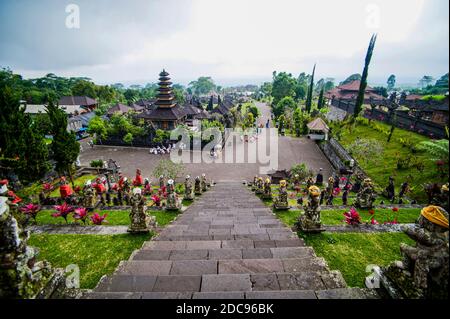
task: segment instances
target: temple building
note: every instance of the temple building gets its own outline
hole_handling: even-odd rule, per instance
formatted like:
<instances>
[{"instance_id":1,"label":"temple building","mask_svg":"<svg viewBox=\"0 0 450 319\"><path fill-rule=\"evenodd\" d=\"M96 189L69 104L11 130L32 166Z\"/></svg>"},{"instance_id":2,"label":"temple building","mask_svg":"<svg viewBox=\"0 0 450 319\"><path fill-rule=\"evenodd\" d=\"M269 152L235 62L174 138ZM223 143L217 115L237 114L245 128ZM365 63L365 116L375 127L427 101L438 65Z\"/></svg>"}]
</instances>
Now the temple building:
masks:
<instances>
[{"instance_id":1,"label":"temple building","mask_svg":"<svg viewBox=\"0 0 450 319\"><path fill-rule=\"evenodd\" d=\"M151 108L146 110L137 116L138 118L142 118L152 124L155 129L170 130L174 129L180 124L185 123L187 115L183 107L177 104L172 88L172 82L170 82L169 74L164 69L159 75L159 87L156 101Z\"/></svg>"},{"instance_id":2,"label":"temple building","mask_svg":"<svg viewBox=\"0 0 450 319\"><path fill-rule=\"evenodd\" d=\"M357 97L360 85L360 80L357 80L338 86L330 90L324 94L324 97L330 100L355 101ZM376 94L374 89L367 85L365 92L364 99L364 103L369 103L370 99L379 100L384 100L383 96Z\"/></svg>"}]
</instances>

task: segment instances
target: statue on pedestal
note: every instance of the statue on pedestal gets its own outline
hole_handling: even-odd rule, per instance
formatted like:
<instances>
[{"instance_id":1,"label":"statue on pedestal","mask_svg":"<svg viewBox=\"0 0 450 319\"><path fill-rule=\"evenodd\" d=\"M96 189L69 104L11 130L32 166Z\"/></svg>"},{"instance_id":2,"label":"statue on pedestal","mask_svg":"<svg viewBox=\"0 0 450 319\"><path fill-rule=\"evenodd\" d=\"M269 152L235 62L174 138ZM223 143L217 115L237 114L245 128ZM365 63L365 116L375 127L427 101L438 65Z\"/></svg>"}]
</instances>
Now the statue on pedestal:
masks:
<instances>
[{"instance_id":1,"label":"statue on pedestal","mask_svg":"<svg viewBox=\"0 0 450 319\"><path fill-rule=\"evenodd\" d=\"M383 197L384 196L392 202L394 201L395 197L395 191L394 178L391 176L390 175L388 185L385 189L383 193Z\"/></svg>"},{"instance_id":2,"label":"statue on pedestal","mask_svg":"<svg viewBox=\"0 0 450 319\"><path fill-rule=\"evenodd\" d=\"M258 176L255 175L253 179L253 181L251 185L251 189L252 191L256 191L257 187Z\"/></svg>"},{"instance_id":3,"label":"statue on pedestal","mask_svg":"<svg viewBox=\"0 0 450 319\"><path fill-rule=\"evenodd\" d=\"M93 210L96 206L97 202L94 190L92 186L91 180L87 180L85 184L83 191L83 196L81 201L83 206L89 210Z\"/></svg>"},{"instance_id":4,"label":"statue on pedestal","mask_svg":"<svg viewBox=\"0 0 450 319\"><path fill-rule=\"evenodd\" d=\"M381 268L382 283L392 298L405 298L448 299L449 257L449 232L448 213L442 207L436 206L429 206L422 209L421 214L415 226L406 228L405 233L412 239L416 241L416 245L412 246L402 243L399 248L403 257L403 261L397 261L386 267Z\"/></svg>"},{"instance_id":5,"label":"statue on pedestal","mask_svg":"<svg viewBox=\"0 0 450 319\"><path fill-rule=\"evenodd\" d=\"M265 199L272 199L271 185L271 181L270 178L266 178L265 183L264 181L263 193L262 198Z\"/></svg>"},{"instance_id":6,"label":"statue on pedestal","mask_svg":"<svg viewBox=\"0 0 450 319\"><path fill-rule=\"evenodd\" d=\"M278 196L275 200L274 204L274 208L278 210L287 210L289 209L288 196L287 185L286 180L281 180L279 186L279 192Z\"/></svg>"},{"instance_id":7,"label":"statue on pedestal","mask_svg":"<svg viewBox=\"0 0 450 319\"><path fill-rule=\"evenodd\" d=\"M263 179L262 177L258 177L257 182L255 193L255 194L260 195L264 193L264 184Z\"/></svg>"},{"instance_id":8,"label":"statue on pedestal","mask_svg":"<svg viewBox=\"0 0 450 319\"><path fill-rule=\"evenodd\" d=\"M301 189L301 185L300 185L301 183L300 178L298 174L295 174L292 180L292 189L296 191L298 193Z\"/></svg>"},{"instance_id":9,"label":"statue on pedestal","mask_svg":"<svg viewBox=\"0 0 450 319\"><path fill-rule=\"evenodd\" d=\"M134 180L133 181L133 186L142 186L143 184L143 178L141 172L141 170L139 169L136 170L136 175Z\"/></svg>"},{"instance_id":10,"label":"statue on pedestal","mask_svg":"<svg viewBox=\"0 0 450 319\"><path fill-rule=\"evenodd\" d=\"M304 213L300 215L297 223L297 227L304 232L320 232L324 230L321 223L320 208L320 198L321 192L318 187L313 185L308 190L308 199L307 204L304 208Z\"/></svg>"},{"instance_id":11,"label":"statue on pedestal","mask_svg":"<svg viewBox=\"0 0 450 319\"><path fill-rule=\"evenodd\" d=\"M163 175L162 174L159 178L159 188L162 189L165 185L165 179Z\"/></svg>"},{"instance_id":12,"label":"statue on pedestal","mask_svg":"<svg viewBox=\"0 0 450 319\"><path fill-rule=\"evenodd\" d=\"M177 210L181 209L181 204L175 191L175 185L173 180L169 178L167 185L167 197L166 210Z\"/></svg>"},{"instance_id":13,"label":"statue on pedestal","mask_svg":"<svg viewBox=\"0 0 450 319\"><path fill-rule=\"evenodd\" d=\"M195 195L200 195L202 194L201 185L201 181L199 176L198 175L195 179L194 190Z\"/></svg>"},{"instance_id":14,"label":"statue on pedestal","mask_svg":"<svg viewBox=\"0 0 450 319\"><path fill-rule=\"evenodd\" d=\"M201 179L201 186L202 192L206 192L208 190L208 186L206 176L205 174L202 174Z\"/></svg>"},{"instance_id":15,"label":"statue on pedestal","mask_svg":"<svg viewBox=\"0 0 450 319\"><path fill-rule=\"evenodd\" d=\"M185 192L184 199L187 200L194 200L193 187L190 177L190 175L187 175L185 179L185 183L184 184L185 188Z\"/></svg>"},{"instance_id":16,"label":"statue on pedestal","mask_svg":"<svg viewBox=\"0 0 450 319\"><path fill-rule=\"evenodd\" d=\"M357 195L355 203L355 206L359 208L364 208L371 209L373 208L373 204L376 198L374 187L374 186L371 179L369 178L365 178L361 186L360 190Z\"/></svg>"},{"instance_id":17,"label":"statue on pedestal","mask_svg":"<svg viewBox=\"0 0 450 319\"><path fill-rule=\"evenodd\" d=\"M150 227L149 227L151 223L155 224L155 219L149 216L145 213L146 206L145 205L145 198L142 194L141 188L133 188L133 194L130 199L131 207L132 205L130 216L130 221L131 223L129 229L128 227L128 232L135 233L146 233L150 231Z\"/></svg>"},{"instance_id":18,"label":"statue on pedestal","mask_svg":"<svg viewBox=\"0 0 450 319\"><path fill-rule=\"evenodd\" d=\"M308 177L306 181L306 188L308 189L312 186L314 185L314 181L312 177Z\"/></svg>"},{"instance_id":19,"label":"statue on pedestal","mask_svg":"<svg viewBox=\"0 0 450 319\"><path fill-rule=\"evenodd\" d=\"M8 180L2 180L0 183L0 299L20 299L33 298L37 297L48 284L51 278L55 276L50 264L46 261L37 261L38 252L34 248L27 246L27 241L29 237L29 232L23 229L14 216L13 211L18 209L17 204L13 203L8 194Z\"/></svg>"}]
</instances>

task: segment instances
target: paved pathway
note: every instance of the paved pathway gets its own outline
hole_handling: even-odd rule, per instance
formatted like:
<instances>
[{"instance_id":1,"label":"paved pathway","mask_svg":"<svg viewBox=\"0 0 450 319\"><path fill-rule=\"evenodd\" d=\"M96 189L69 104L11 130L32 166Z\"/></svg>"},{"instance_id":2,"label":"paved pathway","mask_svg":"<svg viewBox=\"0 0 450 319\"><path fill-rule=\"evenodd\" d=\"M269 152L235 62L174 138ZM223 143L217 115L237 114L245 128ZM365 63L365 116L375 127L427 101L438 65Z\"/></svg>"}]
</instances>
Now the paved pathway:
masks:
<instances>
[{"instance_id":1,"label":"paved pathway","mask_svg":"<svg viewBox=\"0 0 450 319\"><path fill-rule=\"evenodd\" d=\"M232 182L224 182L218 184L211 190L204 194L179 217L173 224L164 229L156 239L145 243L142 248L134 253L129 260L121 263L114 274L103 278L94 291L84 297L89 298L169 298L196 299L215 298L219 299L232 298L296 298L374 298L373 293L364 289L348 288L339 272L329 270L325 260L316 256L312 248L308 247L291 230L284 226L262 202L240 183Z\"/></svg>"},{"instance_id":2,"label":"paved pathway","mask_svg":"<svg viewBox=\"0 0 450 319\"><path fill-rule=\"evenodd\" d=\"M89 147L86 140L82 141L83 151L80 155L81 164L88 166L92 160L102 159L103 160L114 159L121 167L121 171L130 178L134 178L136 169L140 168L144 177L150 177L154 180L152 174L153 170L161 159L170 159L169 155L154 155L149 153L147 148L111 147L96 146L93 148ZM332 166L313 140L305 138L295 138L279 136L278 145L278 169L290 169L294 164L305 163L312 169L317 172L322 167L326 179L332 172ZM185 163L186 173L192 176L200 176L203 172L210 178L216 181L227 180L239 181L246 180L252 180L255 175L260 175L259 167L261 165L249 162L224 164L226 163L207 163L203 161L199 163ZM267 119L270 118L270 109L268 105L264 103L257 102L256 104L261 111L262 116L258 119L264 124ZM183 177L177 182L183 182L185 177ZM205 158L209 158L208 154Z\"/></svg>"}]
</instances>

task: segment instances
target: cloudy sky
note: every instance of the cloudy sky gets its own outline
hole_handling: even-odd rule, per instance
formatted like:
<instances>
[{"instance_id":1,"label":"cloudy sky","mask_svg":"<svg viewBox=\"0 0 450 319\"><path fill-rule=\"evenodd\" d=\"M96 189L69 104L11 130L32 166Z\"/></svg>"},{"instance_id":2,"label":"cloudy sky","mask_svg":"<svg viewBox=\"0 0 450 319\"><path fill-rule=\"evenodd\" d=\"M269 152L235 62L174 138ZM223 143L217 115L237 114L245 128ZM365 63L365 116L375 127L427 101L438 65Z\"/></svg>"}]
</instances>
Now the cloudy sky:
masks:
<instances>
[{"instance_id":1,"label":"cloudy sky","mask_svg":"<svg viewBox=\"0 0 450 319\"><path fill-rule=\"evenodd\" d=\"M351 74L362 72L365 51L372 33L378 33L378 38L369 76L370 83L385 83L389 74L394 73L400 83L416 83L425 74L437 77L449 71L449 29L448 0L249 0L0 0L0 66L10 68L26 77L38 77L51 72L65 76L87 76L99 83L123 83L127 84L155 82L159 71L164 67L171 73L174 82L185 84L202 75L211 76L221 85L257 83L270 79L274 70L291 72L296 75L303 71L310 72L316 61L318 77L331 77L340 80ZM76 13L69 4L75 4L79 9L79 28L76 28Z\"/></svg>"}]
</instances>

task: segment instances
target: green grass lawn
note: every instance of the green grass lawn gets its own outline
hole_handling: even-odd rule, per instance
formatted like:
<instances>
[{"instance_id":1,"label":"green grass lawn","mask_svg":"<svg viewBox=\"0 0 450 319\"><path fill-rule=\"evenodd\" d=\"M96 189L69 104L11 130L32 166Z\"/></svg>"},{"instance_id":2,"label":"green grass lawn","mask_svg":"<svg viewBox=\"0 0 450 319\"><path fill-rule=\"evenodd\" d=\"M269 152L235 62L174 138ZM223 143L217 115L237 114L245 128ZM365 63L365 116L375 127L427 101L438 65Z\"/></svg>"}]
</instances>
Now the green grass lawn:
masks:
<instances>
[{"instance_id":1,"label":"green grass lawn","mask_svg":"<svg viewBox=\"0 0 450 319\"><path fill-rule=\"evenodd\" d=\"M90 180L95 183L95 179L98 177L96 175L88 174L86 175L81 176L73 181L76 187L77 186L83 187L85 183L89 180ZM50 194L50 197L59 197L60 195L59 187L55 188Z\"/></svg>"},{"instance_id":2,"label":"green grass lawn","mask_svg":"<svg viewBox=\"0 0 450 319\"><path fill-rule=\"evenodd\" d=\"M106 226L128 225L130 224L129 211L123 210L102 210L97 212L101 215L107 214L106 220L109 222L102 224ZM50 210L43 210L38 213L37 218L37 225L54 224L58 224L62 225L66 224L65 220L61 217L56 218L51 215L56 211ZM157 222L159 226L164 226L171 222L180 212L176 212L161 210L147 210L147 213L151 215L156 217ZM71 223L78 222L72 218L72 214L68 218L68 222Z\"/></svg>"},{"instance_id":3,"label":"green grass lawn","mask_svg":"<svg viewBox=\"0 0 450 319\"><path fill-rule=\"evenodd\" d=\"M139 235L124 234L116 235L71 235L49 234L32 234L28 243L32 246L39 248L40 252L39 259L49 261L55 267L65 268L67 265L74 264L78 265L80 269L80 286L84 289L90 289L94 288L99 280L103 275L112 273L116 268L121 260L127 260L132 252L142 246L143 242L149 240L152 236L151 234Z\"/></svg>"},{"instance_id":4,"label":"green grass lawn","mask_svg":"<svg viewBox=\"0 0 450 319\"><path fill-rule=\"evenodd\" d=\"M448 182L448 175L442 178L437 171L436 165L433 161L429 161L427 154L421 152L413 153L410 148L404 146L398 141L401 138L410 140L412 145L417 146L420 142L431 140L428 138L416 133L398 128L395 129L390 143L387 142L387 136L367 125L357 123L351 132L347 129L342 129L340 143L346 148L355 141L357 137L378 140L382 145L384 150L378 163L374 162L365 162L363 158L355 157L359 164L374 181L377 185L379 190L383 189L387 186L389 176L395 177L396 192L398 193L401 183L408 181L411 187L411 192L410 197L423 202L426 198L422 185L430 182ZM416 156L425 165L424 169L421 173L415 168L403 169L401 170L397 169L397 157L398 153L402 157L409 157ZM383 122L373 121L378 125L389 131L390 127ZM333 130L340 130L337 126Z\"/></svg>"},{"instance_id":5,"label":"green grass lawn","mask_svg":"<svg viewBox=\"0 0 450 319\"><path fill-rule=\"evenodd\" d=\"M379 209L375 209L375 215L369 215L368 210L357 210L362 218L362 222L370 222L372 217L372 216L380 223L391 221L393 221L396 216L398 223L415 223L420 214L420 208L401 208L396 215L391 209ZM344 218L343 214L351 208L346 209L321 210L321 218L323 225L344 225ZM288 211L274 211L277 217L287 225L292 227L296 222L301 210L290 210Z\"/></svg>"},{"instance_id":6,"label":"green grass lawn","mask_svg":"<svg viewBox=\"0 0 450 319\"><path fill-rule=\"evenodd\" d=\"M366 267L371 264L380 266L387 265L395 260L401 260L399 245L403 242L412 245L415 243L403 233L381 233L373 234L351 233L324 233L311 235L311 234L302 236L307 244L313 247L317 255L326 259L330 269L340 270L348 285L352 287L365 287L364 280L370 273L366 272Z\"/></svg>"}]
</instances>

